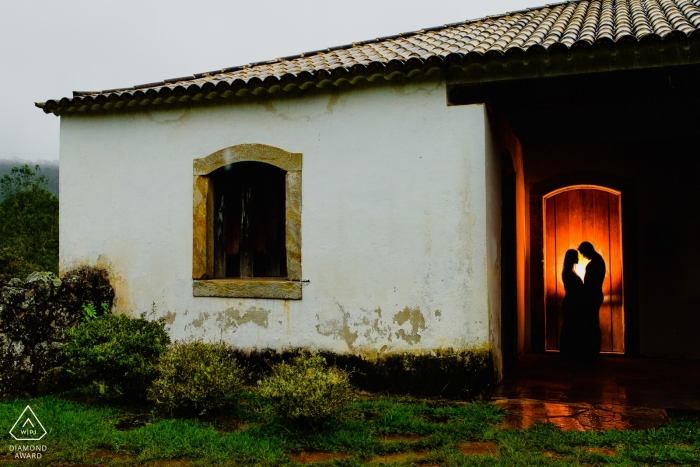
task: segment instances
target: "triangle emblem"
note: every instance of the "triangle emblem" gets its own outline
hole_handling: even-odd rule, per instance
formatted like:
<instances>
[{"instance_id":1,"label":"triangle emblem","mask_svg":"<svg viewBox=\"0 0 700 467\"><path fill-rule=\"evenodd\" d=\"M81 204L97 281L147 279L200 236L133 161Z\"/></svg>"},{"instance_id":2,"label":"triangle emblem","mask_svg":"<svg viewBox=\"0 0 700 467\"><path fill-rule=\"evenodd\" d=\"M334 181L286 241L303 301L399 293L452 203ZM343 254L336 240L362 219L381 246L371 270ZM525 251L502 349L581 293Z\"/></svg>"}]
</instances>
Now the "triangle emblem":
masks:
<instances>
[{"instance_id":1,"label":"triangle emblem","mask_svg":"<svg viewBox=\"0 0 700 467\"><path fill-rule=\"evenodd\" d=\"M13 426L9 433L16 441L40 441L47 433L46 429L43 426L38 418L29 405L28 405L21 414Z\"/></svg>"}]
</instances>

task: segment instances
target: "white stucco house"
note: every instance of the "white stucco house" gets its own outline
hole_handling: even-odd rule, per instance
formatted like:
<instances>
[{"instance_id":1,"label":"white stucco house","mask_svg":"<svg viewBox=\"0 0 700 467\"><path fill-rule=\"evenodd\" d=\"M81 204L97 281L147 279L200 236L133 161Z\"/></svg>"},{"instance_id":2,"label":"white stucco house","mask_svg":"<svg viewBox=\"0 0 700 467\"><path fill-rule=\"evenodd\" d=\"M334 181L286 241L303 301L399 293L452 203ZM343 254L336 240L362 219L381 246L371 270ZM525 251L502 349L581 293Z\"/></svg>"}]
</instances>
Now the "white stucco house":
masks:
<instances>
[{"instance_id":1,"label":"white stucco house","mask_svg":"<svg viewBox=\"0 0 700 467\"><path fill-rule=\"evenodd\" d=\"M637 265L672 270L680 263L641 253L656 217L676 208L669 202L662 211L664 175L639 161L654 159L654 148L680 147L689 142L679 125L668 132L639 129L636 105L653 112L669 75L677 90L697 76L700 8L689 0L594 0L569 2L458 23L303 54L122 89L75 93L70 97L36 104L61 118L60 159L60 270L98 264L109 271L116 293L116 311L133 314L155 308L169 321L174 338L222 339L241 349L315 349L372 360L398 354L428 355L446 351L487 353L498 378L506 361L520 353L557 351L557 273L550 288L545 268L557 269L556 255L545 256L549 235L567 248L585 238L544 229L543 201L568 190L603 190L621 204L623 231L608 235L608 260L626 271L610 283L609 298L609 346L601 351L626 355L699 356L680 318L698 322L685 305L670 306L680 319L660 320L651 277L636 272ZM681 245L691 241L700 230L693 221L676 234ZM677 304L692 299L691 286L680 286L679 293L663 299ZM698 117L665 112L671 123ZM630 92L628 105L614 100ZM697 187L685 196L700 198Z\"/></svg>"}]
</instances>

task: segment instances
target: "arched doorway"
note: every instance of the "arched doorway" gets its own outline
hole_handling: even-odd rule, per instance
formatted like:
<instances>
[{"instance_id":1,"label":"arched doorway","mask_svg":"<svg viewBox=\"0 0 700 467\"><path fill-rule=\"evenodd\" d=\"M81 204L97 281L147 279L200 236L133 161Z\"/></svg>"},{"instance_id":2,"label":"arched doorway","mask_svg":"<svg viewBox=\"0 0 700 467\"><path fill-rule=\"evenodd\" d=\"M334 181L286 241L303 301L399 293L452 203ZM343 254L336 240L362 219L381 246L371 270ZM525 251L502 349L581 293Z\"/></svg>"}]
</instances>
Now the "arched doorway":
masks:
<instances>
[{"instance_id":1,"label":"arched doorway","mask_svg":"<svg viewBox=\"0 0 700 467\"><path fill-rule=\"evenodd\" d=\"M559 348L559 338L562 322L561 307L564 295L564 290L561 275L562 264L565 253L568 249L576 249L581 242L590 241L603 258L607 267L607 272L603 290L605 298L599 314L602 337L600 352L611 353L625 353L624 299L623 282L622 257L621 192L600 186L588 185L578 185L556 190L543 197L544 233L545 309L545 350L556 352ZM583 276L586 263L580 262L576 272Z\"/></svg>"}]
</instances>

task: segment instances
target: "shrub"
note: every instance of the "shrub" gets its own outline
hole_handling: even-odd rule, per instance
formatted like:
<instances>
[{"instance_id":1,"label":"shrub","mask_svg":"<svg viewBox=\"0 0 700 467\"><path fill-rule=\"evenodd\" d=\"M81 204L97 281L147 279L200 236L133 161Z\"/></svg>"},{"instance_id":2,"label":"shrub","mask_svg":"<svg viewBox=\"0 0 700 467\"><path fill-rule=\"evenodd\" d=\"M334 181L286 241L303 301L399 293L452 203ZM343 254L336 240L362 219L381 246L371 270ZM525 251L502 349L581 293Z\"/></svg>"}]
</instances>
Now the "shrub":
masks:
<instances>
[{"instance_id":1,"label":"shrub","mask_svg":"<svg viewBox=\"0 0 700 467\"><path fill-rule=\"evenodd\" d=\"M158 376L151 389L151 395L161 404L171 411L188 412L195 411L201 415L209 410L223 407L233 402L243 383L245 377L243 369L239 365L230 346L223 343L206 343L198 341L188 343L178 342L171 346L161 357L157 366Z\"/></svg>"},{"instance_id":2,"label":"shrub","mask_svg":"<svg viewBox=\"0 0 700 467\"><path fill-rule=\"evenodd\" d=\"M349 411L350 404L354 399L352 386L349 381L350 374L346 371L334 367L328 368L325 359L318 355L303 355L297 357L290 363L285 362L275 365L270 376L258 382L261 396L269 401L271 407L276 413L293 422L300 422L314 425L345 414Z\"/></svg>"},{"instance_id":3,"label":"shrub","mask_svg":"<svg viewBox=\"0 0 700 467\"><path fill-rule=\"evenodd\" d=\"M149 322L143 313L140 318L133 318L122 315L106 314L87 321L70 331L69 340L63 349L67 362L67 368L74 381L79 384L91 384L103 395L114 395L137 399L143 398L156 375L155 365L159 357L166 349L170 342L163 318Z\"/></svg>"}]
</instances>

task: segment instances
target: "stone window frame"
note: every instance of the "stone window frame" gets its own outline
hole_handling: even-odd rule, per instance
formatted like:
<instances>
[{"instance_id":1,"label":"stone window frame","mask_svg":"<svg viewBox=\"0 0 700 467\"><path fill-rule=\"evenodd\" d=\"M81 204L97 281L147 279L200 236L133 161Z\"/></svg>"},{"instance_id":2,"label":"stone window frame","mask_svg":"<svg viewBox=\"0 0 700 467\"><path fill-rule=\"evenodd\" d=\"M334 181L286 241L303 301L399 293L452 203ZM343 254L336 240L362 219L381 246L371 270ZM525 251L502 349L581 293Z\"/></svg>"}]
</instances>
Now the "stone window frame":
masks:
<instances>
[{"instance_id":1,"label":"stone window frame","mask_svg":"<svg viewBox=\"0 0 700 467\"><path fill-rule=\"evenodd\" d=\"M302 299L301 270L301 259L302 153L292 153L279 148L263 144L238 144L215 152L203 158L193 160L193 263L192 267L193 289L193 296L201 297L292 299ZM226 278L214 279L214 188L211 174L221 167L239 162L260 162L272 165L285 171L285 234L287 278Z\"/></svg>"}]
</instances>

